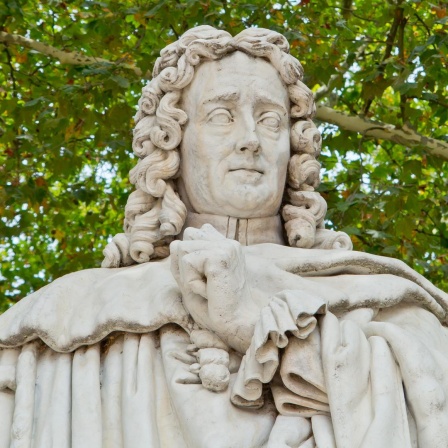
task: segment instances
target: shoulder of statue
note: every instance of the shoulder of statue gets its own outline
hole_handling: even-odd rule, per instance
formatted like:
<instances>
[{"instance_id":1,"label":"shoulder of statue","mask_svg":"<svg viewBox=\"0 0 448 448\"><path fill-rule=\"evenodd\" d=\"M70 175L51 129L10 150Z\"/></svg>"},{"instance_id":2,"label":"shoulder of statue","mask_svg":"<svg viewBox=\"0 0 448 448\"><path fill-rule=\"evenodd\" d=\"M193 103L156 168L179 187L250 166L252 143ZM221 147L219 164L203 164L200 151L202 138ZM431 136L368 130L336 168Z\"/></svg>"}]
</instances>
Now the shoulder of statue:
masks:
<instances>
[{"instance_id":1,"label":"shoulder of statue","mask_svg":"<svg viewBox=\"0 0 448 448\"><path fill-rule=\"evenodd\" d=\"M167 323L176 323L185 328L190 325L188 316L183 307L177 285L170 271L169 258L161 261L148 263L125 268L111 269L102 268L83 270L62 277L20 301L13 307L0 316L0 347L16 347L35 339L39 339L55 350L61 352L69 352L82 345L96 343L114 331L148 332L156 329Z\"/></svg>"}]
</instances>

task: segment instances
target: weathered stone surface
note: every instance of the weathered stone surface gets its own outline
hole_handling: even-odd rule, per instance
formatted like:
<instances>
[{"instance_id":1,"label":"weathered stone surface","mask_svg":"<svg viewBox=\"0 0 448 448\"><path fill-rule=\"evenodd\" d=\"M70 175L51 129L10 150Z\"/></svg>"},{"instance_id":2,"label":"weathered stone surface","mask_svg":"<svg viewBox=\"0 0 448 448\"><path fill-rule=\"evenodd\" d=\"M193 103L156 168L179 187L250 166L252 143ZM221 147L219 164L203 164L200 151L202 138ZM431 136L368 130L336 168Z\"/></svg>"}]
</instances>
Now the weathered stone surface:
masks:
<instances>
[{"instance_id":1,"label":"weathered stone surface","mask_svg":"<svg viewBox=\"0 0 448 448\"><path fill-rule=\"evenodd\" d=\"M315 110L312 93L302 82L302 65L288 54L288 42L277 33L261 29L249 29L234 37L210 27L197 27L163 50L155 67L153 80L144 88L136 119L133 147L139 161L129 175L136 189L129 197L123 234L117 235L105 250L104 267L66 275L20 302L0 317L0 447L82 447L307 448L448 447L448 412L445 399L448 388L448 296L403 263L395 260L352 251L349 236L322 227L327 205L318 192L321 136L312 121Z\"/></svg>"}]
</instances>

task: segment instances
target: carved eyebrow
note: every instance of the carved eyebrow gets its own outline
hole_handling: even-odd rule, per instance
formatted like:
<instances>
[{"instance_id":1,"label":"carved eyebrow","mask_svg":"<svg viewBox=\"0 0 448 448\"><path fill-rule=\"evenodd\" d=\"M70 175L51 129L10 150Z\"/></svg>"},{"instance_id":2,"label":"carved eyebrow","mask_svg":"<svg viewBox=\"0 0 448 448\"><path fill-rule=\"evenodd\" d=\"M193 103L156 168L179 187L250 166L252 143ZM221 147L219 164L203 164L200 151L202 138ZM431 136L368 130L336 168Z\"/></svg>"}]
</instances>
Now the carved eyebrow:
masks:
<instances>
[{"instance_id":1,"label":"carved eyebrow","mask_svg":"<svg viewBox=\"0 0 448 448\"><path fill-rule=\"evenodd\" d=\"M203 101L203 104L214 102L225 101L223 102L237 101L240 97L240 92L236 90L228 90L219 92L208 97ZM267 103L273 106L282 109L285 113L287 110L283 104L275 98L268 94L264 92L257 92L256 95L257 99L261 102Z\"/></svg>"},{"instance_id":2,"label":"carved eyebrow","mask_svg":"<svg viewBox=\"0 0 448 448\"><path fill-rule=\"evenodd\" d=\"M218 92L218 93L208 97L203 101L203 104L210 103L210 102L229 101L235 101L239 99L240 95L239 91L233 90L228 90L230 91Z\"/></svg>"},{"instance_id":3,"label":"carved eyebrow","mask_svg":"<svg viewBox=\"0 0 448 448\"><path fill-rule=\"evenodd\" d=\"M261 92L257 92L256 95L257 100L267 103L275 107L281 108L283 111L287 112L284 105L276 99L270 95Z\"/></svg>"}]
</instances>

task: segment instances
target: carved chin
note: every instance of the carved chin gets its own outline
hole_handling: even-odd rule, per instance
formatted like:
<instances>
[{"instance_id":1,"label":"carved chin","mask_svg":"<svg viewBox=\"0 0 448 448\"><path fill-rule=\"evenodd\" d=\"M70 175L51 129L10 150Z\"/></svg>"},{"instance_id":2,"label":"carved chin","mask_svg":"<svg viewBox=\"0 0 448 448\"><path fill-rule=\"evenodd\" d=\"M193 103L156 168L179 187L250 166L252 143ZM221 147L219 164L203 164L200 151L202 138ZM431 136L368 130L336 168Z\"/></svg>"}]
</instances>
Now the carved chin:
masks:
<instances>
[{"instance_id":1,"label":"carved chin","mask_svg":"<svg viewBox=\"0 0 448 448\"><path fill-rule=\"evenodd\" d=\"M250 183L245 183L247 184L235 186L232 192L232 196L229 201L229 202L234 208L246 213L255 211L260 212L264 215L272 213L275 208L274 202L278 202L275 194L273 194L273 189Z\"/></svg>"}]
</instances>

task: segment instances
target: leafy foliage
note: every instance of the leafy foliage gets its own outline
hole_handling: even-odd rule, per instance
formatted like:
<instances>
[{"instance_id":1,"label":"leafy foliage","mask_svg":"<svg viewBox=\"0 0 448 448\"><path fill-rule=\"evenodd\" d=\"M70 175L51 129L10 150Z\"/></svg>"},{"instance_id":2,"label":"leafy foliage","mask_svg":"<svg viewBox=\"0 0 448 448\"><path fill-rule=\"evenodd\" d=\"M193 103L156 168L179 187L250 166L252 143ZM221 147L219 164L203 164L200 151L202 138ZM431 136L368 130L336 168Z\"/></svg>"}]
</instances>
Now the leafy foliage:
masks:
<instances>
[{"instance_id":1,"label":"leafy foliage","mask_svg":"<svg viewBox=\"0 0 448 448\"><path fill-rule=\"evenodd\" d=\"M282 0L211 0L71 1L4 0L0 5L0 31L17 34L66 52L72 63L61 62L57 57L12 43L0 43L0 257L2 261L0 285L0 311L62 274L99 265L107 238L121 230L125 201L131 189L126 176L133 163L131 152L132 118L142 86L161 48L192 26L206 23L235 33L248 26L258 26L280 31L291 41L291 52L302 61L306 74L305 82L315 91L320 103L351 114L389 123L394 128L413 129L424 135L447 142L446 56L447 52L446 5L422 1ZM322 123L325 145L321 159L326 172L320 190L329 203L328 225L350 233L357 250L401 258L442 288L448 289L448 208L447 161L427 154L424 147L411 149L388 141L380 141ZM97 58L98 62L78 65L75 52Z\"/></svg>"}]
</instances>

